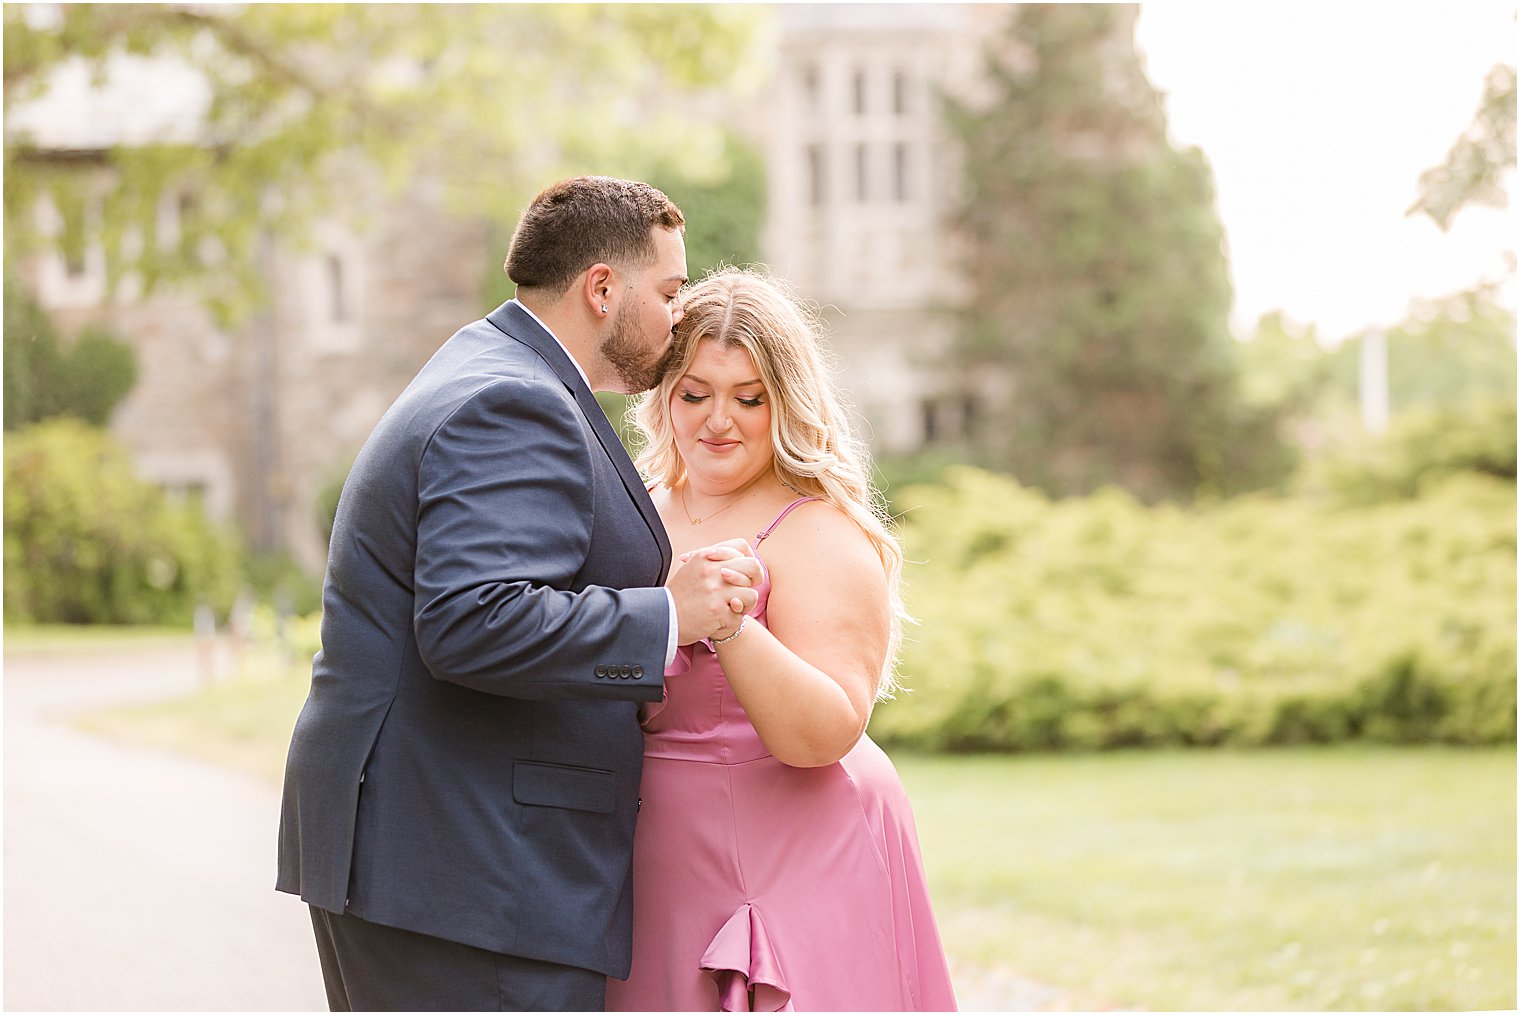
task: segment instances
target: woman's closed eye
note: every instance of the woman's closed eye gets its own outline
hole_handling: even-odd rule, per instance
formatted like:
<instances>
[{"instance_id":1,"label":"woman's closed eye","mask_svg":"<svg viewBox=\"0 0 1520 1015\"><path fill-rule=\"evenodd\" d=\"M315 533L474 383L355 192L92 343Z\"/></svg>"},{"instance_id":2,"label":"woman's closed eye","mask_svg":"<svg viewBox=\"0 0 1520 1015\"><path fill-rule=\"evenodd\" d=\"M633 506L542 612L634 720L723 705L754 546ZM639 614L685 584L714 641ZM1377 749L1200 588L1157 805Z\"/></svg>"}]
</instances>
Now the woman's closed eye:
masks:
<instances>
[{"instance_id":1,"label":"woman's closed eye","mask_svg":"<svg viewBox=\"0 0 1520 1015\"><path fill-rule=\"evenodd\" d=\"M682 391L679 396L683 401L692 404L699 404L707 400L710 396L688 391ZM756 408L765 404L763 396L756 396L752 398L736 397L736 401L747 408Z\"/></svg>"}]
</instances>

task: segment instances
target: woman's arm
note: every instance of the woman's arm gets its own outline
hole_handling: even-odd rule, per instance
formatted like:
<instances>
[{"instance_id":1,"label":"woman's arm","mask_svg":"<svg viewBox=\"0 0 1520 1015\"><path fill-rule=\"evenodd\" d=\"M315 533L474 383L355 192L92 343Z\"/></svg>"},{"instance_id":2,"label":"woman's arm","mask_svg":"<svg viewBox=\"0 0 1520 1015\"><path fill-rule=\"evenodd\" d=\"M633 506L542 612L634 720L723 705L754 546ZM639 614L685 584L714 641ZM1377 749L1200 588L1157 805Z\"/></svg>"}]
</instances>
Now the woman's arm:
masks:
<instances>
[{"instance_id":1,"label":"woman's arm","mask_svg":"<svg viewBox=\"0 0 1520 1015\"><path fill-rule=\"evenodd\" d=\"M798 768L833 764L849 752L867 727L891 635L888 593L884 570L866 535L843 513L822 502L797 508L762 550L772 581L765 626L749 623L737 638L715 647L726 676L764 744L778 760Z\"/></svg>"}]
</instances>

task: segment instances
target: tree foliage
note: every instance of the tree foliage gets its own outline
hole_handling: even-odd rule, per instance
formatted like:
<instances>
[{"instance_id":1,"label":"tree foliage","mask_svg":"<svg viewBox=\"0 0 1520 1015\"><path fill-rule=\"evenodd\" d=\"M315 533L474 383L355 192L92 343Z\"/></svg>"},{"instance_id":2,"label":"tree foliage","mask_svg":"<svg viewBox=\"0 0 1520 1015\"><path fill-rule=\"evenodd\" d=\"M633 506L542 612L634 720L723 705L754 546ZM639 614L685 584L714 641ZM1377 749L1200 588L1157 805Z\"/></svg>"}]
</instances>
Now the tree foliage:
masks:
<instances>
[{"instance_id":1,"label":"tree foliage","mask_svg":"<svg viewBox=\"0 0 1520 1015\"><path fill-rule=\"evenodd\" d=\"M134 384L137 372L136 357L130 346L98 327L87 327L74 341L61 344L52 321L33 298L7 277L4 290L4 430L9 431L49 418L68 416L102 427Z\"/></svg>"},{"instance_id":2,"label":"tree foliage","mask_svg":"<svg viewBox=\"0 0 1520 1015\"><path fill-rule=\"evenodd\" d=\"M128 453L100 430L75 419L52 419L7 435L4 450L4 613L7 621L51 623L189 624L196 604L205 602L223 615L231 608L240 580L241 549L236 539L207 520L197 504L174 504L155 486L136 477Z\"/></svg>"},{"instance_id":3,"label":"tree foliage","mask_svg":"<svg viewBox=\"0 0 1520 1015\"><path fill-rule=\"evenodd\" d=\"M1501 303L1492 285L1481 285L1437 299L1417 301L1403 321L1386 332L1390 407L1396 413L1417 409L1458 410L1483 400L1496 399L1514 404L1516 392L1516 315ZM1347 403L1357 398L1359 342L1345 342L1330 353L1330 382L1334 396Z\"/></svg>"},{"instance_id":4,"label":"tree foliage","mask_svg":"<svg viewBox=\"0 0 1520 1015\"><path fill-rule=\"evenodd\" d=\"M682 209L687 221L685 237L689 275L695 280L721 264L750 264L760 259L760 236L765 214L766 183L763 154L731 131L724 139L723 166L718 172L694 176L686 166L669 159L652 168L645 177L663 190Z\"/></svg>"},{"instance_id":5,"label":"tree foliage","mask_svg":"<svg viewBox=\"0 0 1520 1015\"><path fill-rule=\"evenodd\" d=\"M60 75L83 68L105 81L146 64L188 72L206 85L193 138L178 130L70 151L7 123L5 199L8 257L40 248L76 249L89 237L100 237L112 284L131 274L148 290L167 281L200 280L213 309L226 319L245 311L260 292L256 246L265 229L289 236L373 176L393 186L421 175L441 181L455 209L509 222L534 191L553 178L578 172L619 172L677 150L695 168L712 159L714 129L685 114L685 95L742 80L758 10L740 6L583 5L71 4L5 6L5 107L8 116L45 97ZM46 196L63 220L57 229L37 227L32 210ZM178 205L176 236L159 235L165 201Z\"/></svg>"},{"instance_id":6,"label":"tree foliage","mask_svg":"<svg viewBox=\"0 0 1520 1015\"><path fill-rule=\"evenodd\" d=\"M1177 150L1169 143L1160 98L1145 76L1133 43L1133 9L1127 5L1018 5L1003 36L988 50L986 98L950 104L950 119L965 151L965 203L957 221L967 239L971 293L957 359L994 402L978 440L980 459L1054 493L1079 493L1117 482L1148 499L1257 485L1281 473L1274 422L1239 398L1228 319L1231 296L1210 168L1198 149Z\"/></svg>"},{"instance_id":7,"label":"tree foliage","mask_svg":"<svg viewBox=\"0 0 1520 1015\"><path fill-rule=\"evenodd\" d=\"M1409 210L1409 214L1425 213L1443 230L1448 229L1453 218L1462 207L1474 203L1503 208L1508 204L1504 183L1506 173L1516 168L1517 77L1515 66L1500 64L1493 68L1486 79L1484 93L1472 122L1454 144L1443 163L1426 171L1419 179L1419 197Z\"/></svg>"},{"instance_id":8,"label":"tree foliage","mask_svg":"<svg viewBox=\"0 0 1520 1015\"><path fill-rule=\"evenodd\" d=\"M1453 475L1474 472L1512 483L1516 477L1517 445L1517 414L1514 400L1483 399L1467 406L1413 409L1395 417L1386 433L1338 448L1309 462L1297 482L1300 489L1318 496L1327 496L1339 504L1358 505L1414 498Z\"/></svg>"}]
</instances>

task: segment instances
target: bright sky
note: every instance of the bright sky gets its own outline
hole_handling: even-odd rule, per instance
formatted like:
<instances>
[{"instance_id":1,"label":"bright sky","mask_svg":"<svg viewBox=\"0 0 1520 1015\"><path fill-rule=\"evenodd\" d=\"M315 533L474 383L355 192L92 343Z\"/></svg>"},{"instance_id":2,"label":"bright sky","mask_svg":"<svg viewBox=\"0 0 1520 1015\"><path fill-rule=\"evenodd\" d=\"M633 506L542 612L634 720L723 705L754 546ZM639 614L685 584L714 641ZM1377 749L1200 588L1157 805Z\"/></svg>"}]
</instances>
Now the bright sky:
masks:
<instances>
[{"instance_id":1,"label":"bright sky","mask_svg":"<svg viewBox=\"0 0 1520 1015\"><path fill-rule=\"evenodd\" d=\"M1235 331L1247 337L1261 313L1280 308L1299 323L1316 323L1323 341L1334 343L1368 326L1396 324L1414 299L1440 296L1507 273L1506 253L1516 250L1517 210L1467 206L1444 234L1426 216L1406 217L1422 171L1441 162L1480 104L1486 73L1498 62L1516 62L1517 31L1515 3L1244 3L1143 3L1136 32L1151 80L1164 94L1173 140L1202 148L1214 170L1236 291ZM1514 306L1513 277L1505 297ZM1511 199L1520 201L1511 173Z\"/></svg>"}]
</instances>

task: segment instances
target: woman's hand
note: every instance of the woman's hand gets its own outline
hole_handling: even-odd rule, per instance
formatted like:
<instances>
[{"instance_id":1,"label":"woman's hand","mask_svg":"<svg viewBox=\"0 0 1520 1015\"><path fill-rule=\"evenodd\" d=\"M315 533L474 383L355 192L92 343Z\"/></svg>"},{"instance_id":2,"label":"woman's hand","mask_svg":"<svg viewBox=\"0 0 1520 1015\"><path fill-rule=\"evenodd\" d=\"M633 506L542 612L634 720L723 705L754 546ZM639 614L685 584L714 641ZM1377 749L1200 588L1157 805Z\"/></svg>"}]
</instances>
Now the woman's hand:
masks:
<instances>
[{"instance_id":1,"label":"woman's hand","mask_svg":"<svg viewBox=\"0 0 1520 1015\"><path fill-rule=\"evenodd\" d=\"M757 603L758 595L754 588L763 574L762 566L744 539L733 539L681 555L678 564L667 580L667 586L676 600L678 644L689 644L704 638L721 637L731 632Z\"/></svg>"}]
</instances>

